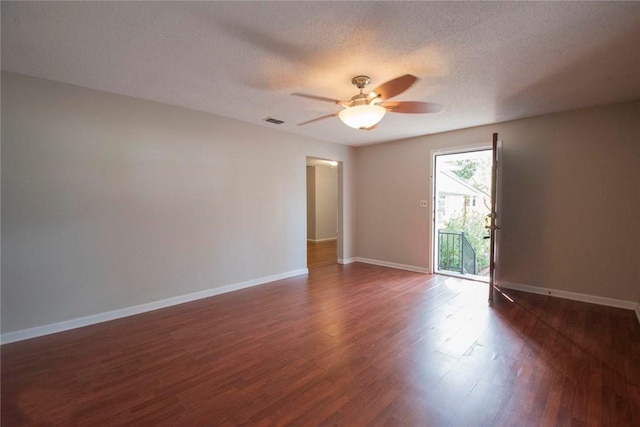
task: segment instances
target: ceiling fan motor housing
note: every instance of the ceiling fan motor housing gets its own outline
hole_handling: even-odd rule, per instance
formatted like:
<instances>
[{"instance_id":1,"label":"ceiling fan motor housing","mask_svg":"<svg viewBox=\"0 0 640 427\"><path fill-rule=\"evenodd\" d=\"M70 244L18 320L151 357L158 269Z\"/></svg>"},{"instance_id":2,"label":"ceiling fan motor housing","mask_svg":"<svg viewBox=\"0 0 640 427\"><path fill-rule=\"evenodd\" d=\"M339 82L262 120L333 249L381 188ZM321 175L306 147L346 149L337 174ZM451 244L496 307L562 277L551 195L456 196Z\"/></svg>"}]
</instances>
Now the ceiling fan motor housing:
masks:
<instances>
[{"instance_id":1,"label":"ceiling fan motor housing","mask_svg":"<svg viewBox=\"0 0 640 427\"><path fill-rule=\"evenodd\" d=\"M350 107L362 105L366 105L370 104L370 100L368 96L364 93L360 93L352 97L350 101L348 102L348 106Z\"/></svg>"}]
</instances>

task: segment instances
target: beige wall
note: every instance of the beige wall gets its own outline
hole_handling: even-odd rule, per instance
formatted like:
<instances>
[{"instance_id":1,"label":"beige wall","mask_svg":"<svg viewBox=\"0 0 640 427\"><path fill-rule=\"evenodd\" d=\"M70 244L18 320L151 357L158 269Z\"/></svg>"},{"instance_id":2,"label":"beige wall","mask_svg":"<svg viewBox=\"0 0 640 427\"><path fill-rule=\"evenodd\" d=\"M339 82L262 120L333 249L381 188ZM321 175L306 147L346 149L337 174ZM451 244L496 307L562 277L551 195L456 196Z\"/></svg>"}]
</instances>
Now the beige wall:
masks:
<instances>
[{"instance_id":1,"label":"beige wall","mask_svg":"<svg viewBox=\"0 0 640 427\"><path fill-rule=\"evenodd\" d=\"M337 190L338 186L337 169L318 165L315 169L315 195L316 199L315 206L316 210L315 219L315 240L323 240L337 237L337 219L336 215L337 209L337 199L338 195Z\"/></svg>"},{"instance_id":2,"label":"beige wall","mask_svg":"<svg viewBox=\"0 0 640 427\"><path fill-rule=\"evenodd\" d=\"M322 166L307 166L307 239L315 241L333 239L337 238L338 187L338 169Z\"/></svg>"},{"instance_id":3,"label":"beige wall","mask_svg":"<svg viewBox=\"0 0 640 427\"><path fill-rule=\"evenodd\" d=\"M307 188L307 238L311 240L316 240L316 189L316 180L315 167L311 166L307 166L306 178Z\"/></svg>"},{"instance_id":4,"label":"beige wall","mask_svg":"<svg viewBox=\"0 0 640 427\"><path fill-rule=\"evenodd\" d=\"M2 333L63 321L306 268L305 170L307 156L341 160L342 168L344 240L339 241L339 258L354 257L354 149L176 107L3 72L2 81Z\"/></svg>"},{"instance_id":5,"label":"beige wall","mask_svg":"<svg viewBox=\"0 0 640 427\"><path fill-rule=\"evenodd\" d=\"M430 265L430 209L419 208L419 199L429 199L431 150L489 142L492 132L498 132L503 142L503 170L502 225L499 280L507 282L562 290L631 301L638 300L640 271L639 260L640 254L640 101L623 104L544 116L359 148L357 152L357 224L357 253L359 257L426 268Z\"/></svg>"}]
</instances>

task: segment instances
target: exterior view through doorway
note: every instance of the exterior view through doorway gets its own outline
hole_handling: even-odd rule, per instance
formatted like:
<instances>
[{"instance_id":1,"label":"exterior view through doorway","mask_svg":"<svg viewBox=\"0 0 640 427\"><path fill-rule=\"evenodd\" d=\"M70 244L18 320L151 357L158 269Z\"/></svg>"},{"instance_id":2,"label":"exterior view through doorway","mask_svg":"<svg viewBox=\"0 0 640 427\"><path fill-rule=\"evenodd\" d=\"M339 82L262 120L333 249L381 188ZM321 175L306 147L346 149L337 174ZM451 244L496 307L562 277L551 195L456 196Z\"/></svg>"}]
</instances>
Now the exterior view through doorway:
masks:
<instances>
[{"instance_id":1,"label":"exterior view through doorway","mask_svg":"<svg viewBox=\"0 0 640 427\"><path fill-rule=\"evenodd\" d=\"M433 262L435 273L453 275L483 281L489 281L491 248L488 230L491 212L492 146L484 146L461 150L434 153L433 162Z\"/></svg>"}]
</instances>

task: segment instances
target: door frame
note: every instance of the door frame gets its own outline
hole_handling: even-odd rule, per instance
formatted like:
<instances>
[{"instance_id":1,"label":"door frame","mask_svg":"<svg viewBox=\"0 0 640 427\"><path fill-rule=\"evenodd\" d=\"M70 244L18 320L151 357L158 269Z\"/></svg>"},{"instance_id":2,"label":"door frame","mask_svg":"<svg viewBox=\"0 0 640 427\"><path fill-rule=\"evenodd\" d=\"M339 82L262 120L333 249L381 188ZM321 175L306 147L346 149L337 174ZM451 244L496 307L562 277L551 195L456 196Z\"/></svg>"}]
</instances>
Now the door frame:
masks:
<instances>
[{"instance_id":1,"label":"door frame","mask_svg":"<svg viewBox=\"0 0 640 427\"><path fill-rule=\"evenodd\" d=\"M458 274L451 272L444 273L436 271L437 265L436 259L437 255L437 244L436 213L437 206L436 193L436 156L442 155L455 154L478 151L492 150L492 140L484 143L480 143L430 150L430 199L431 204L430 221L430 254L428 267L428 271L433 274L440 274L463 278L470 280L475 280L488 283L488 279L481 279L477 276Z\"/></svg>"},{"instance_id":2,"label":"door frame","mask_svg":"<svg viewBox=\"0 0 640 427\"><path fill-rule=\"evenodd\" d=\"M344 255L344 190L343 161L334 159L310 155L306 155L305 158L305 236L304 244L305 262L305 267L308 268L306 263L307 257L307 220L308 216L307 207L307 202L308 194L306 180L306 168L310 159L328 162L336 162L337 184L337 227L336 250L336 264L345 264Z\"/></svg>"},{"instance_id":3,"label":"door frame","mask_svg":"<svg viewBox=\"0 0 640 427\"><path fill-rule=\"evenodd\" d=\"M503 174L502 169L503 158L502 149L503 142L499 138L498 132L492 134L492 178L491 199L490 242L491 246L490 265L489 296L488 301L491 306L494 301L495 292L497 291L513 302L508 296L501 291L497 283L497 268L499 256L500 244L499 244L502 226L502 212L501 203L503 190L502 185Z\"/></svg>"}]
</instances>

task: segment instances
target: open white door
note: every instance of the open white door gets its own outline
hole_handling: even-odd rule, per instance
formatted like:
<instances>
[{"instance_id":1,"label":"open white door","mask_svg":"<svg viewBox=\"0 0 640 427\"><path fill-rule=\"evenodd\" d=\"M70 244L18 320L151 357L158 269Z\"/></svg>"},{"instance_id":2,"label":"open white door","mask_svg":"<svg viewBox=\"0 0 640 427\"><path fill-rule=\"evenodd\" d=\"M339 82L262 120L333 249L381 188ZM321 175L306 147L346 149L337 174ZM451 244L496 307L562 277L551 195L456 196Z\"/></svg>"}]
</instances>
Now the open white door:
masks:
<instances>
[{"instance_id":1,"label":"open white door","mask_svg":"<svg viewBox=\"0 0 640 427\"><path fill-rule=\"evenodd\" d=\"M501 144L498 140L498 134L493 132L492 149L491 191L491 211L489 215L489 222L488 226L490 243L489 282L489 304L492 304L494 300L495 290L499 290L496 284L496 273L497 265L496 261L498 252L498 234L501 227L501 219L499 209L500 185Z\"/></svg>"}]
</instances>

